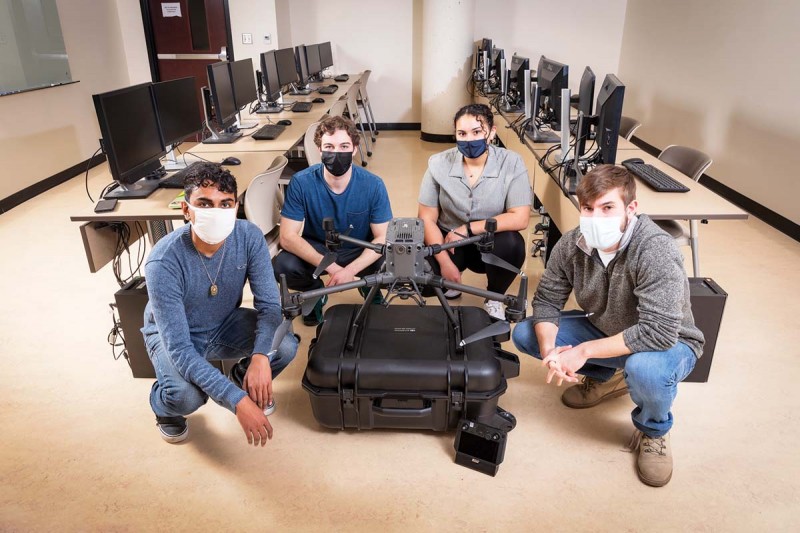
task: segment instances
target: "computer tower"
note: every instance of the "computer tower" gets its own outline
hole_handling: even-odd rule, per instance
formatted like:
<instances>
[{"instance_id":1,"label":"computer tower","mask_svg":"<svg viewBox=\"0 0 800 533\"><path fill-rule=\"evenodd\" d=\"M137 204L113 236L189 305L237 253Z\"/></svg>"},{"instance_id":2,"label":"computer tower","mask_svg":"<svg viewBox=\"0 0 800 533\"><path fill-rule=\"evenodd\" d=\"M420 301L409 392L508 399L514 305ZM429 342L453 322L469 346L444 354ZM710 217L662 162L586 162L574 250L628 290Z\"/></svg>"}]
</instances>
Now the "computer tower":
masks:
<instances>
[{"instance_id":1,"label":"computer tower","mask_svg":"<svg viewBox=\"0 0 800 533\"><path fill-rule=\"evenodd\" d=\"M128 363L129 363L134 378L156 378L155 372L146 350L142 333L144 310L148 300L148 296L144 277L136 277L115 293L115 300L124 337Z\"/></svg>"},{"instance_id":2,"label":"computer tower","mask_svg":"<svg viewBox=\"0 0 800 533\"><path fill-rule=\"evenodd\" d=\"M128 361L134 378L146 378L155 379L156 375L145 346L141 330L143 326L144 312L148 299L145 278L136 277L115 293L115 299L125 343ZM216 360L209 362L224 374L229 375L231 369L238 359Z\"/></svg>"},{"instance_id":3,"label":"computer tower","mask_svg":"<svg viewBox=\"0 0 800 533\"><path fill-rule=\"evenodd\" d=\"M720 327L727 295L711 278L689 278L690 296L693 316L696 326L703 332L705 339L703 354L698 360L694 369L684 381L689 382L707 382L709 375Z\"/></svg>"}]
</instances>

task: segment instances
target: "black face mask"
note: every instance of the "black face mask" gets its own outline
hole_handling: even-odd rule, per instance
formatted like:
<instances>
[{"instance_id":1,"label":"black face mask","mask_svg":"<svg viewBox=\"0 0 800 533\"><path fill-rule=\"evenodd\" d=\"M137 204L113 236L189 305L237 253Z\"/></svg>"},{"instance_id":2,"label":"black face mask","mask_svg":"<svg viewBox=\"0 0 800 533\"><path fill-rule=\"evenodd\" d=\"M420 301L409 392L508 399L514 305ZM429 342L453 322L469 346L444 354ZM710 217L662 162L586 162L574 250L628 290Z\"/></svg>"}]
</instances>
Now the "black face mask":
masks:
<instances>
[{"instance_id":1,"label":"black face mask","mask_svg":"<svg viewBox=\"0 0 800 533\"><path fill-rule=\"evenodd\" d=\"M326 169L333 175L337 177L344 175L351 166L353 153L351 152L335 152L323 151L321 154L321 160Z\"/></svg>"}]
</instances>

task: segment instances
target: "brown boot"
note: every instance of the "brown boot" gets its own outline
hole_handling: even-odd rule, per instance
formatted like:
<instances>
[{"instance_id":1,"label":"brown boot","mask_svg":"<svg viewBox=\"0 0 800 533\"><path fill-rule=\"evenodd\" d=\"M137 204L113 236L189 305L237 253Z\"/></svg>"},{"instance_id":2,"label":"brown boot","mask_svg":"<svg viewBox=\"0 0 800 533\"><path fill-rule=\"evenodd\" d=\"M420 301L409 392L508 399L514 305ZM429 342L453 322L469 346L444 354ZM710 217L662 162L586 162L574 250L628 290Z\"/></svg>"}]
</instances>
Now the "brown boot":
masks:
<instances>
[{"instance_id":1,"label":"brown boot","mask_svg":"<svg viewBox=\"0 0 800 533\"><path fill-rule=\"evenodd\" d=\"M602 382L588 377L584 377L581 383L570 387L563 392L562 397L562 402L568 407L576 409L593 407L606 400L627 394L629 393L622 370L618 370L608 381Z\"/></svg>"},{"instance_id":2,"label":"brown boot","mask_svg":"<svg viewBox=\"0 0 800 533\"><path fill-rule=\"evenodd\" d=\"M673 464L669 434L659 437L651 437L636 429L628 446L631 453L638 450L637 473L640 480L649 486L658 487L664 486L670 481L673 470Z\"/></svg>"}]
</instances>

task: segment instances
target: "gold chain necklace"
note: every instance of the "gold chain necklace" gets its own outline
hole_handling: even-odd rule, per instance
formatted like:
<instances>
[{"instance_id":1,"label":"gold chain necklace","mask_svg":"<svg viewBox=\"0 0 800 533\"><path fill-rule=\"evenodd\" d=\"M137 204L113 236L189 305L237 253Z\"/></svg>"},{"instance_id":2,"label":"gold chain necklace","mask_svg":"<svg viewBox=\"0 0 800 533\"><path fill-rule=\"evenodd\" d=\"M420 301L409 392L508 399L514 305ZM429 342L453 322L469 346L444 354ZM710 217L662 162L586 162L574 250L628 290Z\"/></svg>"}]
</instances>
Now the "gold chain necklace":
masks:
<instances>
[{"instance_id":1,"label":"gold chain necklace","mask_svg":"<svg viewBox=\"0 0 800 533\"><path fill-rule=\"evenodd\" d=\"M223 242L222 249L222 254L219 266L216 274L213 280L212 279L203 259L197 248L193 246L204 269L211 284L209 290L209 295L213 297L217 296L218 292L218 287L216 284L216 280L218 277L221 270L222 263L224 262L225 248L225 242Z\"/></svg>"}]
</instances>

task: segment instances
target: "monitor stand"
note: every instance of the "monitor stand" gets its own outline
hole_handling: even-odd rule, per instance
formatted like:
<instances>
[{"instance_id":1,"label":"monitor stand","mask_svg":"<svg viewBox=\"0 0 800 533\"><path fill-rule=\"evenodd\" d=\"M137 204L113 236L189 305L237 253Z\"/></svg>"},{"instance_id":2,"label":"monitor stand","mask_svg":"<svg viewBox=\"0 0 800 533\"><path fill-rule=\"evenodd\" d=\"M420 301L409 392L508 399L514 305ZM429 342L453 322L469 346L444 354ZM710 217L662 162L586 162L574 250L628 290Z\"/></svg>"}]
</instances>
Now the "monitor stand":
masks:
<instances>
[{"instance_id":1,"label":"monitor stand","mask_svg":"<svg viewBox=\"0 0 800 533\"><path fill-rule=\"evenodd\" d=\"M211 136L201 142L204 144L230 144L234 142L239 138L243 136L241 131L231 132L225 132L219 133L209 126L209 129L211 133Z\"/></svg>"},{"instance_id":2,"label":"monitor stand","mask_svg":"<svg viewBox=\"0 0 800 533\"><path fill-rule=\"evenodd\" d=\"M171 145L167 153L166 160L164 161L163 168L168 172L176 171L184 169L188 166L184 161L178 161L175 155L175 149L176 145Z\"/></svg>"},{"instance_id":3,"label":"monitor stand","mask_svg":"<svg viewBox=\"0 0 800 533\"><path fill-rule=\"evenodd\" d=\"M159 186L159 180L145 177L130 185L126 185L119 183L117 187L105 193L103 199L143 199L149 197Z\"/></svg>"},{"instance_id":4,"label":"monitor stand","mask_svg":"<svg viewBox=\"0 0 800 533\"><path fill-rule=\"evenodd\" d=\"M560 143L561 139L560 135L552 131L541 131L535 127L525 131L525 135L535 143Z\"/></svg>"},{"instance_id":5,"label":"monitor stand","mask_svg":"<svg viewBox=\"0 0 800 533\"><path fill-rule=\"evenodd\" d=\"M241 110L237 114L237 127L240 129L250 129L254 128L259 125L258 121L243 120L241 114Z\"/></svg>"},{"instance_id":6,"label":"monitor stand","mask_svg":"<svg viewBox=\"0 0 800 533\"><path fill-rule=\"evenodd\" d=\"M297 87L296 85L292 84L290 85L291 89L289 93L289 94L294 95L307 95L311 94L312 91L307 85L302 87Z\"/></svg>"}]
</instances>

